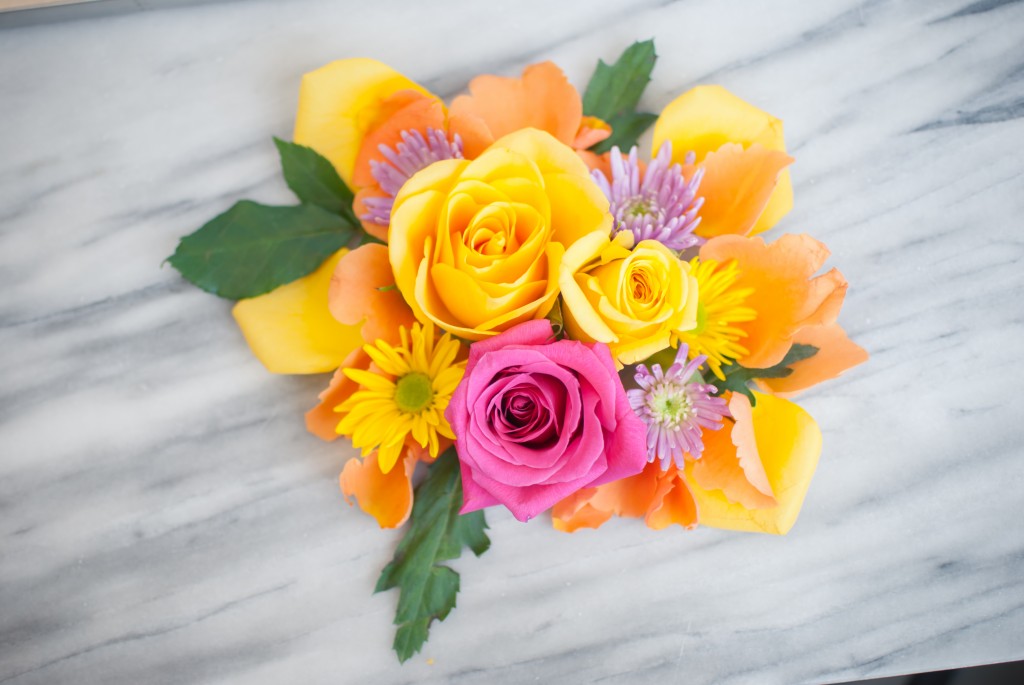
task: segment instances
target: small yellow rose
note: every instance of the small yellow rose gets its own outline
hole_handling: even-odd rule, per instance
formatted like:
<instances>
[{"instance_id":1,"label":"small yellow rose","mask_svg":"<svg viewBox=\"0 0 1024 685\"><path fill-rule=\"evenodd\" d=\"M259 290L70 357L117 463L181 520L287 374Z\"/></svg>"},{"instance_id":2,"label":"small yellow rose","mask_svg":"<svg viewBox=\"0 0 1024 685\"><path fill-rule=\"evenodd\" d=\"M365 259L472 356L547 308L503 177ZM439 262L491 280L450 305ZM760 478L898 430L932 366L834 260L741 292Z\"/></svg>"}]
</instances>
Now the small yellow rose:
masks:
<instances>
[{"instance_id":1,"label":"small yellow rose","mask_svg":"<svg viewBox=\"0 0 1024 685\"><path fill-rule=\"evenodd\" d=\"M606 343L620 365L636 363L669 346L672 332L690 330L696 326L697 306L697 281L690 273L688 264L679 259L674 252L655 240L645 240L633 247L632 233L621 232L611 239L608 232L595 231L573 244L563 258L559 281L564 303L563 314L568 333L575 340Z\"/></svg>"},{"instance_id":2,"label":"small yellow rose","mask_svg":"<svg viewBox=\"0 0 1024 685\"><path fill-rule=\"evenodd\" d=\"M420 321L431 321L458 336L472 340L484 339L525 321L545 317L557 300L559 267L566 248L594 230L609 234L612 221L606 198L590 176L586 166L573 150L542 130L525 129L499 139L474 160L441 160L422 170L407 181L395 199L389 233L389 256L398 288Z\"/></svg>"}]
</instances>

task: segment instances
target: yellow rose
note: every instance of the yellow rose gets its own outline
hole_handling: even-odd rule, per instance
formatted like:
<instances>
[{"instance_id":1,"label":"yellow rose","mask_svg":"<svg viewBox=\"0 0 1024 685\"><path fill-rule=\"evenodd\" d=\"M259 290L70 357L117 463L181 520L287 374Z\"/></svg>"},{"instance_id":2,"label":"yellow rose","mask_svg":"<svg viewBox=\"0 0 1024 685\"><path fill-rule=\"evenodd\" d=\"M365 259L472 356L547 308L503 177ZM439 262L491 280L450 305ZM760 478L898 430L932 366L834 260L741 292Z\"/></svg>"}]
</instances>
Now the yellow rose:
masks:
<instances>
[{"instance_id":1,"label":"yellow rose","mask_svg":"<svg viewBox=\"0 0 1024 685\"><path fill-rule=\"evenodd\" d=\"M633 237L630 232L621 232L611 239L607 232L595 231L573 244L563 258L559 282L564 303L563 314L568 334L576 340L606 343L620 365L636 363L669 346L673 331L684 331L696 327L697 301L697 280L690 274L688 264L679 259L676 254L657 241L645 240L632 247Z\"/></svg>"},{"instance_id":2,"label":"yellow rose","mask_svg":"<svg viewBox=\"0 0 1024 685\"><path fill-rule=\"evenodd\" d=\"M612 220L605 196L591 178L586 166L573 150L545 132L527 128L499 139L474 160L446 160L434 163L408 179L394 201L389 234L389 255L397 286L419 320L432 322L456 335L471 340L485 339L519 323L547 316L557 297L559 268L566 248L591 231L610 232Z\"/></svg>"}]
</instances>

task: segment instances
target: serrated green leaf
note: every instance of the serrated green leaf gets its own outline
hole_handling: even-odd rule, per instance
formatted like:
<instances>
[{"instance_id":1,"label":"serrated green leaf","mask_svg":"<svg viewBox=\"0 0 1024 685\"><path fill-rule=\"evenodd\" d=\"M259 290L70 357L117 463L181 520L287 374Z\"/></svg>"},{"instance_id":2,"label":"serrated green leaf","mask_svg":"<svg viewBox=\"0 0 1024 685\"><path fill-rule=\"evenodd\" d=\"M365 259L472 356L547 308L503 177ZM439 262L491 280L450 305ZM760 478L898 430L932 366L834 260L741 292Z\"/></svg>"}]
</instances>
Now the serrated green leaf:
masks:
<instances>
[{"instance_id":1,"label":"serrated green leaf","mask_svg":"<svg viewBox=\"0 0 1024 685\"><path fill-rule=\"evenodd\" d=\"M288 207L274 207L243 200L181 240L175 252L168 260L186 279L204 290L228 299L239 299L258 296L311 273L331 255L350 241L355 227L340 215L317 206L308 204Z\"/></svg>"},{"instance_id":2,"label":"serrated green leaf","mask_svg":"<svg viewBox=\"0 0 1024 685\"><path fill-rule=\"evenodd\" d=\"M352 211L353 193L345 184L338 174L333 164L310 147L282 140L275 137L274 141L279 153L284 177L288 186L303 203L312 204L334 212L345 214L354 223L356 219Z\"/></svg>"},{"instance_id":3,"label":"serrated green leaf","mask_svg":"<svg viewBox=\"0 0 1024 685\"><path fill-rule=\"evenodd\" d=\"M437 459L429 469L427 477L416 489L409 529L397 548L393 559L382 572L374 592L398 587L400 592L395 621L398 627L393 647L400 660L404 662L420 650L428 637L430 623L434 620L443 620L455 606L460 584L459 574L440 563L458 558L467 546L478 556L488 550L490 542L484 531L487 527L482 510L459 516L462 499L461 475L455 449L451 448Z\"/></svg>"},{"instance_id":4,"label":"serrated green leaf","mask_svg":"<svg viewBox=\"0 0 1024 685\"><path fill-rule=\"evenodd\" d=\"M756 399L748 384L755 379L766 379L785 378L793 373L792 365L815 355L820 349L812 345L800 344L794 344L779 363L771 367L758 369L744 367L734 363L724 369L725 381L717 380L713 381L717 388L716 394L720 395L727 391L740 392L747 396L752 405L756 405Z\"/></svg>"},{"instance_id":5,"label":"serrated green leaf","mask_svg":"<svg viewBox=\"0 0 1024 685\"><path fill-rule=\"evenodd\" d=\"M393 648L402 664L421 650L429 634L429 628L430 618L419 619L419 620L401 625L397 630L393 643Z\"/></svg>"},{"instance_id":6,"label":"serrated green leaf","mask_svg":"<svg viewBox=\"0 0 1024 685\"><path fill-rule=\"evenodd\" d=\"M624 51L617 61L611 66L600 60L589 82L583 98L583 110L586 115L598 117L609 122L613 118L634 111L650 79L657 58L653 39L635 43Z\"/></svg>"},{"instance_id":7,"label":"serrated green leaf","mask_svg":"<svg viewBox=\"0 0 1024 685\"><path fill-rule=\"evenodd\" d=\"M657 119L657 115L644 112L633 112L614 117L608 122L612 127L612 134L607 138L591 148L595 153L602 154L611 150L612 146L618 146L620 150L627 151L635 145L640 137Z\"/></svg>"}]
</instances>

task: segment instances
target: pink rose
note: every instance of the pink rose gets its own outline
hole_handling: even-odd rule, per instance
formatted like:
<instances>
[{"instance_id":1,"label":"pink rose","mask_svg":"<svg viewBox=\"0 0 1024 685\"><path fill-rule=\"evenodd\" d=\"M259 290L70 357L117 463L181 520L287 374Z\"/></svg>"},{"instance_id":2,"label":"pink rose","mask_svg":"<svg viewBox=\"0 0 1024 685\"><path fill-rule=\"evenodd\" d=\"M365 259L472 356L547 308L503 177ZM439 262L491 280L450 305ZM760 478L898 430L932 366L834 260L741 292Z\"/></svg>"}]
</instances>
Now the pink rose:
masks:
<instances>
[{"instance_id":1,"label":"pink rose","mask_svg":"<svg viewBox=\"0 0 1024 685\"><path fill-rule=\"evenodd\" d=\"M592 487L640 473L647 463L644 425L631 409L608 348L602 344L588 344L567 340L555 341L550 321L542 319L520 324L499 335L472 344L464 378L455 392L445 414L455 433L462 474L464 496L463 513L502 503L521 521L526 521L582 488Z\"/></svg>"}]
</instances>

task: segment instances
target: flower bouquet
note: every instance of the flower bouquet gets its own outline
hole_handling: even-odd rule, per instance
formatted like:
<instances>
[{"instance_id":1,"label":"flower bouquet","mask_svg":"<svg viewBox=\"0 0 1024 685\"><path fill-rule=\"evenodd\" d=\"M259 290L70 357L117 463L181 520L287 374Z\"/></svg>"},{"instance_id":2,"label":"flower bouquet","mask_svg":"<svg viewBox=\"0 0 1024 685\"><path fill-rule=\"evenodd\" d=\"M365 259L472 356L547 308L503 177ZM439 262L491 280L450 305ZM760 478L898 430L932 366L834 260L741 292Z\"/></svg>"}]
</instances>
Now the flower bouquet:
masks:
<instances>
[{"instance_id":1,"label":"flower bouquet","mask_svg":"<svg viewBox=\"0 0 1024 685\"><path fill-rule=\"evenodd\" d=\"M293 143L276 140L286 181L301 203L277 208L243 200L181 241L170 262L189 282L237 303L232 311L255 356L275 374L335 373L306 419L310 433L329 441L345 435L360 452L340 472L341 491L386 529L409 525L376 590L399 588L394 649L403 662L422 648L432 620L445 618L454 605L460 577L444 564L467 547L479 556L489 547L483 509L502 505L523 522L550 510L555 529L597 528L614 516L642 518L652 528L708 526L783 534L794 524L819 457L822 437L812 417L787 398L868 358L836 323L848 284L835 268L816 276L830 253L808 235L783 235L769 243L760 237L790 210L793 197L781 121L717 86L699 86L677 97L658 115L636 110L656 60L652 41L631 45L613 65L600 62L582 97L554 63L531 64L518 78L478 76L449 105L388 66L370 59L337 60L303 77ZM653 123L653 159L641 158L635 143Z\"/></svg>"}]
</instances>

